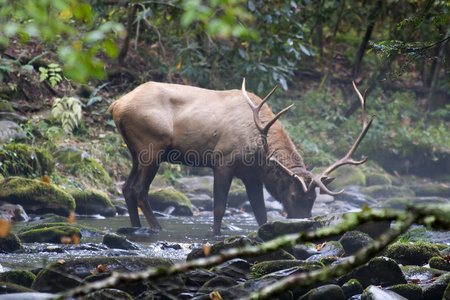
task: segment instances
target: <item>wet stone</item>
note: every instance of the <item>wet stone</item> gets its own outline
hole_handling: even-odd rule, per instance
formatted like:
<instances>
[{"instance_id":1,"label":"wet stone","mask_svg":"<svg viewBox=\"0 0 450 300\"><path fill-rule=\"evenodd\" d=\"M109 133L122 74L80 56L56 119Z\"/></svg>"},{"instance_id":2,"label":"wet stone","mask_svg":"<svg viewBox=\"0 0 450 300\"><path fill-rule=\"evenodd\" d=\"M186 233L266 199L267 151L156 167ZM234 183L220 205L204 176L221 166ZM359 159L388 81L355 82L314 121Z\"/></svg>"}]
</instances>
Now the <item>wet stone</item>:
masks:
<instances>
[{"instance_id":1,"label":"wet stone","mask_svg":"<svg viewBox=\"0 0 450 300\"><path fill-rule=\"evenodd\" d=\"M138 250L139 248L137 245L131 242L124 237L119 235L113 234L106 234L103 239L103 244L104 244L110 248L118 249L131 250Z\"/></svg>"},{"instance_id":2,"label":"wet stone","mask_svg":"<svg viewBox=\"0 0 450 300\"><path fill-rule=\"evenodd\" d=\"M439 249L435 246L431 244L422 242L410 243L402 243L398 242L391 245L387 248L385 252L385 256L393 259L399 263L405 265L422 265L427 263L430 258L436 256L440 256Z\"/></svg>"},{"instance_id":3,"label":"wet stone","mask_svg":"<svg viewBox=\"0 0 450 300\"><path fill-rule=\"evenodd\" d=\"M448 272L443 275L439 276L436 280L431 283L427 284L422 287L424 299L425 300L442 299L443 296L446 289L450 282L450 272Z\"/></svg>"},{"instance_id":4,"label":"wet stone","mask_svg":"<svg viewBox=\"0 0 450 300\"><path fill-rule=\"evenodd\" d=\"M361 300L406 300L408 299L392 291L386 290L373 285L371 285L365 290L361 296Z\"/></svg>"},{"instance_id":5,"label":"wet stone","mask_svg":"<svg viewBox=\"0 0 450 300\"><path fill-rule=\"evenodd\" d=\"M410 283L411 284L401 284L388 287L386 289L394 292L410 300L422 300L423 298L423 294L422 289L419 285Z\"/></svg>"},{"instance_id":6,"label":"wet stone","mask_svg":"<svg viewBox=\"0 0 450 300\"><path fill-rule=\"evenodd\" d=\"M361 284L355 279L351 279L342 285L342 289L346 298L349 298L355 295L364 293L363 292L363 288Z\"/></svg>"},{"instance_id":7,"label":"wet stone","mask_svg":"<svg viewBox=\"0 0 450 300\"><path fill-rule=\"evenodd\" d=\"M245 260L240 258L237 258L230 260L218 266L213 269L214 272L220 275L225 275L235 279L245 279L250 272L250 269L252 265Z\"/></svg>"},{"instance_id":8,"label":"wet stone","mask_svg":"<svg viewBox=\"0 0 450 300\"><path fill-rule=\"evenodd\" d=\"M327 284L329 285L324 285L313 289L298 299L299 300L317 300L326 299L341 300L345 300L346 298L342 289L342 288L337 285L333 284Z\"/></svg>"},{"instance_id":9,"label":"wet stone","mask_svg":"<svg viewBox=\"0 0 450 300\"><path fill-rule=\"evenodd\" d=\"M351 255L355 253L355 252L373 242L374 240L368 235L359 231L350 231L348 232L347 232L341 237L339 241L343 247L346 255Z\"/></svg>"}]
</instances>

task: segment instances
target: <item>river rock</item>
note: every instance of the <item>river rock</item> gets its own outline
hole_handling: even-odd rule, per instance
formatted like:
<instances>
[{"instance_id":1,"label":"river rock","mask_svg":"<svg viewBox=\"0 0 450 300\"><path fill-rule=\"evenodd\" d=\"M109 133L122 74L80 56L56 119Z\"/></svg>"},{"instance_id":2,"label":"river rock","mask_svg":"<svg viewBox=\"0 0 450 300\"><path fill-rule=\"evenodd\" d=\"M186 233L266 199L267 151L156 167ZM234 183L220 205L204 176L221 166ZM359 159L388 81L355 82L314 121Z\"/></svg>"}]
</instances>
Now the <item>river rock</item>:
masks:
<instances>
[{"instance_id":1,"label":"river rock","mask_svg":"<svg viewBox=\"0 0 450 300\"><path fill-rule=\"evenodd\" d=\"M105 288L107 289L103 289L96 291L92 292L83 297L83 300L100 300L98 299L105 300L109 299L120 300L130 300L134 299L131 295L121 290L117 289L109 288Z\"/></svg>"},{"instance_id":2,"label":"river rock","mask_svg":"<svg viewBox=\"0 0 450 300\"><path fill-rule=\"evenodd\" d=\"M18 143L12 143L5 145L0 145L0 160L2 164L1 172L6 176L13 176L15 175L27 177L34 177L37 175L49 175L53 172L54 166L53 158L52 157L47 150L40 148Z\"/></svg>"},{"instance_id":3,"label":"river rock","mask_svg":"<svg viewBox=\"0 0 450 300\"><path fill-rule=\"evenodd\" d=\"M408 187L413 190L415 192L416 196L427 196L438 197L449 198L450 196L450 187L448 184L440 183L430 183L426 184L415 184Z\"/></svg>"},{"instance_id":4,"label":"river rock","mask_svg":"<svg viewBox=\"0 0 450 300\"><path fill-rule=\"evenodd\" d=\"M400 268L395 261L389 258L385 257L375 257L365 264L351 271L347 274L338 279L338 283L342 284L346 282L351 279L355 279L359 281L364 288L372 284L377 285L387 286L406 283L406 280Z\"/></svg>"},{"instance_id":5,"label":"river rock","mask_svg":"<svg viewBox=\"0 0 450 300\"><path fill-rule=\"evenodd\" d=\"M391 176L385 173L384 174L376 173L371 173L366 175L366 180L367 186L380 185L392 185L392 181Z\"/></svg>"},{"instance_id":6,"label":"river rock","mask_svg":"<svg viewBox=\"0 0 450 300\"><path fill-rule=\"evenodd\" d=\"M432 268L413 265L405 265L407 266L402 266L400 267L404 275L407 280L414 280L427 281L440 276L446 272L436 269Z\"/></svg>"},{"instance_id":7,"label":"river rock","mask_svg":"<svg viewBox=\"0 0 450 300\"><path fill-rule=\"evenodd\" d=\"M200 287L206 282L211 279L217 276L217 274L205 269L197 269L189 271L188 271L181 274L182 277L185 284L188 289L195 290L195 291Z\"/></svg>"},{"instance_id":8,"label":"river rock","mask_svg":"<svg viewBox=\"0 0 450 300\"><path fill-rule=\"evenodd\" d=\"M427 300L442 299L445 291L450 281L450 272L448 272L440 276L434 281L431 283L427 284L422 287L423 292L424 300Z\"/></svg>"},{"instance_id":9,"label":"river rock","mask_svg":"<svg viewBox=\"0 0 450 300\"><path fill-rule=\"evenodd\" d=\"M363 293L361 296L361 300L408 300L408 299L392 291L386 290L373 285L370 285Z\"/></svg>"},{"instance_id":10,"label":"river rock","mask_svg":"<svg viewBox=\"0 0 450 300\"><path fill-rule=\"evenodd\" d=\"M4 237L0 237L0 251L3 252L10 253L19 250L23 250L23 247L21 242L17 235L11 232L6 236Z\"/></svg>"},{"instance_id":11,"label":"river rock","mask_svg":"<svg viewBox=\"0 0 450 300\"><path fill-rule=\"evenodd\" d=\"M228 276L237 280L244 279L246 279L248 274L250 273L250 269L252 265L247 261L243 259L239 258L235 258L219 265L219 266L213 268L213 270L215 274Z\"/></svg>"},{"instance_id":12,"label":"river rock","mask_svg":"<svg viewBox=\"0 0 450 300\"><path fill-rule=\"evenodd\" d=\"M307 261L320 261L322 258L330 256L334 256L338 257L343 256L345 252L343 246L337 241L330 241L328 242L327 242L322 246L318 252L318 254L316 254L308 258Z\"/></svg>"},{"instance_id":13,"label":"river rock","mask_svg":"<svg viewBox=\"0 0 450 300\"><path fill-rule=\"evenodd\" d=\"M346 298L342 289L340 286L333 284L328 284L326 285L320 286L316 288L312 289L304 295L299 298L298 300L319 300L326 299L341 300L345 300Z\"/></svg>"},{"instance_id":14,"label":"river rock","mask_svg":"<svg viewBox=\"0 0 450 300\"><path fill-rule=\"evenodd\" d=\"M266 223L260 226L258 230L258 237L265 241L273 239L284 234L297 233L304 231L312 231L324 227L325 222L318 221L311 219L284 219L286 220L275 221Z\"/></svg>"},{"instance_id":15,"label":"river rock","mask_svg":"<svg viewBox=\"0 0 450 300\"><path fill-rule=\"evenodd\" d=\"M22 242L29 243L37 242L42 243L57 243L70 244L68 243L78 244L81 239L82 235L80 229L76 227L68 225L60 225L56 223L53 223L52 226L31 229L18 234L18 236Z\"/></svg>"},{"instance_id":16,"label":"river rock","mask_svg":"<svg viewBox=\"0 0 450 300\"><path fill-rule=\"evenodd\" d=\"M199 194L206 194L212 197L213 195L213 186L214 176L198 176L196 177L185 177L178 179L175 185L177 189L178 189L182 192L186 193Z\"/></svg>"},{"instance_id":17,"label":"river rock","mask_svg":"<svg viewBox=\"0 0 450 300\"><path fill-rule=\"evenodd\" d=\"M25 287L30 288L32 284L36 277L36 275L28 271L22 270L18 270L14 271L7 271L0 274L0 280L3 282L8 282L24 286Z\"/></svg>"},{"instance_id":18,"label":"river rock","mask_svg":"<svg viewBox=\"0 0 450 300\"><path fill-rule=\"evenodd\" d=\"M21 205L17 204L3 203L5 204L0 205L0 218L9 222L18 221L28 221L31 219L30 218L25 211Z\"/></svg>"},{"instance_id":19,"label":"river rock","mask_svg":"<svg viewBox=\"0 0 450 300\"><path fill-rule=\"evenodd\" d=\"M430 258L436 256L440 257L440 253L437 247L431 244L423 242L405 243L398 242L388 246L385 252L385 256L393 259L399 263L405 265L422 265L427 263Z\"/></svg>"},{"instance_id":20,"label":"river rock","mask_svg":"<svg viewBox=\"0 0 450 300\"><path fill-rule=\"evenodd\" d=\"M358 294L362 294L363 292L363 288L361 284L355 279L351 279L342 285L342 289L346 298L346 299Z\"/></svg>"},{"instance_id":21,"label":"river rock","mask_svg":"<svg viewBox=\"0 0 450 300\"><path fill-rule=\"evenodd\" d=\"M70 190L69 192L75 200L76 204L75 212L79 214L86 215L92 215L99 214L106 217L112 217L116 215L116 209L112 203L108 195L100 190L92 189L87 189L83 190Z\"/></svg>"},{"instance_id":22,"label":"river rock","mask_svg":"<svg viewBox=\"0 0 450 300\"><path fill-rule=\"evenodd\" d=\"M20 299L27 299L25 298L21 298L19 295L22 293L26 293L35 292L35 290L14 283L8 282L0 282L0 299L15 299L13 300ZM39 298L28 298L31 299L41 299ZM2 295L4 294L11 294L9 295ZM41 298L44 299L46 298Z\"/></svg>"},{"instance_id":23,"label":"river rock","mask_svg":"<svg viewBox=\"0 0 450 300\"><path fill-rule=\"evenodd\" d=\"M245 187L242 185L232 185L229 192L228 197L228 202L227 202L229 207L233 207L238 208L242 206L248 199Z\"/></svg>"},{"instance_id":24,"label":"river rock","mask_svg":"<svg viewBox=\"0 0 450 300\"><path fill-rule=\"evenodd\" d=\"M14 110L12 105L8 100L0 99L0 112L13 112Z\"/></svg>"},{"instance_id":25,"label":"river rock","mask_svg":"<svg viewBox=\"0 0 450 300\"><path fill-rule=\"evenodd\" d=\"M388 287L386 289L394 292L410 300L423 300L423 294L422 289L419 285L410 283L411 284L401 284Z\"/></svg>"},{"instance_id":26,"label":"river rock","mask_svg":"<svg viewBox=\"0 0 450 300\"><path fill-rule=\"evenodd\" d=\"M2 201L22 205L26 211L38 214L49 213L55 213L61 215L68 216L70 212L75 210L75 201L72 196L54 185L44 182L32 179L17 177L8 177L0 181L0 201Z\"/></svg>"},{"instance_id":27,"label":"river rock","mask_svg":"<svg viewBox=\"0 0 450 300\"><path fill-rule=\"evenodd\" d=\"M206 194L186 194L186 195L189 199L193 205L201 210L212 211L213 207L213 198L210 196Z\"/></svg>"},{"instance_id":28,"label":"river rock","mask_svg":"<svg viewBox=\"0 0 450 300\"><path fill-rule=\"evenodd\" d=\"M440 257L431 257L428 263L431 269L432 268L433 268L445 271L450 272L450 262Z\"/></svg>"},{"instance_id":29,"label":"river rock","mask_svg":"<svg viewBox=\"0 0 450 300\"><path fill-rule=\"evenodd\" d=\"M364 194L376 199L383 199L397 197L413 197L415 196L414 191L411 190L406 187L402 187L387 185L373 185L375 186L364 187L359 190L360 193Z\"/></svg>"},{"instance_id":30,"label":"river rock","mask_svg":"<svg viewBox=\"0 0 450 300\"><path fill-rule=\"evenodd\" d=\"M292 252L295 258L300 260L304 260L308 258L313 255L318 254L319 252L316 247L313 243L306 243L302 244L297 244L293 247L293 251Z\"/></svg>"},{"instance_id":31,"label":"river rock","mask_svg":"<svg viewBox=\"0 0 450 300\"><path fill-rule=\"evenodd\" d=\"M251 267L251 273L252 277L261 277L270 273L286 269L291 269L289 268L297 267L299 272L305 272L313 270L321 269L324 265L322 263L315 261L288 260L273 260L271 261L267 261L261 262L256 264Z\"/></svg>"},{"instance_id":32,"label":"river rock","mask_svg":"<svg viewBox=\"0 0 450 300\"><path fill-rule=\"evenodd\" d=\"M332 176L336 178L328 185L331 190L336 189L341 189L345 187L354 186L366 186L366 177L364 173L363 173L361 169L353 166L344 166L339 168L334 171ZM317 168L319 173L319 168Z\"/></svg>"},{"instance_id":33,"label":"river rock","mask_svg":"<svg viewBox=\"0 0 450 300\"><path fill-rule=\"evenodd\" d=\"M103 240L103 244L104 244L110 248L122 249L127 250L138 250L139 248L137 245L131 242L124 237L120 236L121 235L113 234L109 233L104 236Z\"/></svg>"},{"instance_id":34,"label":"river rock","mask_svg":"<svg viewBox=\"0 0 450 300\"><path fill-rule=\"evenodd\" d=\"M107 272L115 271L118 272L127 272L140 271L152 267L162 266L167 267L173 264L169 260L160 258L128 257L93 257L91 258L82 258L66 261L55 262L39 272L32 286L36 291L54 293L66 290L78 286L80 281L75 278L83 279L90 275L97 270L99 266L105 266Z\"/></svg>"},{"instance_id":35,"label":"river rock","mask_svg":"<svg viewBox=\"0 0 450 300\"><path fill-rule=\"evenodd\" d=\"M230 277L222 275L220 275L211 279L204 283L204 285L197 291L200 293L208 293L214 290L216 290L222 288L226 288L231 287L237 284L236 280Z\"/></svg>"},{"instance_id":36,"label":"river rock","mask_svg":"<svg viewBox=\"0 0 450 300\"><path fill-rule=\"evenodd\" d=\"M445 205L450 203L450 199L443 198L439 197L415 197L401 198L395 197L397 198L391 198L381 202L376 206L383 208L388 208L401 210L405 209L407 205L417 206L424 205L428 206L433 205Z\"/></svg>"},{"instance_id":37,"label":"river rock","mask_svg":"<svg viewBox=\"0 0 450 300\"><path fill-rule=\"evenodd\" d=\"M347 232L341 237L339 241L344 249L346 254L347 255L351 255L353 254L360 249L366 246L374 241L368 234L363 233L359 231L350 231L348 232Z\"/></svg>"},{"instance_id":38,"label":"river rock","mask_svg":"<svg viewBox=\"0 0 450 300\"><path fill-rule=\"evenodd\" d=\"M28 120L29 119L25 116L20 115L14 112L0 112L0 120L3 121L11 121L17 123L26 123Z\"/></svg>"},{"instance_id":39,"label":"river rock","mask_svg":"<svg viewBox=\"0 0 450 300\"><path fill-rule=\"evenodd\" d=\"M100 163L94 159L85 151L76 148L70 147L63 147L54 152L54 157L59 164L64 166L64 170L66 170L73 175L89 183L90 185L98 187L106 187L111 186L113 182L109 175Z\"/></svg>"},{"instance_id":40,"label":"river rock","mask_svg":"<svg viewBox=\"0 0 450 300\"><path fill-rule=\"evenodd\" d=\"M209 255L214 255L219 254L220 251L225 250L232 248L243 247L249 245L256 245L261 243L247 237L241 236L233 236L222 241L214 244L210 246L210 250ZM258 256L248 257L245 258L248 262L253 263L257 261L260 262L270 260L278 259L293 260L295 256L293 256L284 250L280 249L270 253ZM187 256L186 260L191 260L193 259L206 257L205 256L203 248L194 248Z\"/></svg>"},{"instance_id":41,"label":"river rock","mask_svg":"<svg viewBox=\"0 0 450 300\"><path fill-rule=\"evenodd\" d=\"M10 141L11 140L18 140L26 137L26 134L21 130L19 125L17 123L10 121L0 121L0 141L6 143Z\"/></svg>"},{"instance_id":42,"label":"river rock","mask_svg":"<svg viewBox=\"0 0 450 300\"><path fill-rule=\"evenodd\" d=\"M192 205L186 195L178 191L171 189L162 189L154 191L150 191L148 199L152 208L159 211L163 211L171 206L175 207L172 213L174 215L189 216L193 216L193 210Z\"/></svg>"}]
</instances>

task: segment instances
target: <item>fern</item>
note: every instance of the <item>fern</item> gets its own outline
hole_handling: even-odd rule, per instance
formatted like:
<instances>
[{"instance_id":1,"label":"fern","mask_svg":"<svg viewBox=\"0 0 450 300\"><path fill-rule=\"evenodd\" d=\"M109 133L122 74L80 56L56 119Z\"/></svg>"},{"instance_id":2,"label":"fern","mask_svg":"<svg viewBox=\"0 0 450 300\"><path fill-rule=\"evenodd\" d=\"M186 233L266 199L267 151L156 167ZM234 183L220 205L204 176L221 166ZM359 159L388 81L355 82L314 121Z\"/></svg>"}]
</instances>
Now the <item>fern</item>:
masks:
<instances>
[{"instance_id":1,"label":"fern","mask_svg":"<svg viewBox=\"0 0 450 300\"><path fill-rule=\"evenodd\" d=\"M82 122L82 104L80 100L74 97L65 97L61 98L56 98L52 106L52 117L60 121L63 129L66 133L72 133L74 129L78 127Z\"/></svg>"},{"instance_id":2,"label":"fern","mask_svg":"<svg viewBox=\"0 0 450 300\"><path fill-rule=\"evenodd\" d=\"M43 67L39 67L40 75L40 81L42 82L48 79L49 82L52 87L61 82L63 79L62 74L61 76L62 71L61 67L58 64L54 63L50 63L47 67L47 68Z\"/></svg>"}]
</instances>

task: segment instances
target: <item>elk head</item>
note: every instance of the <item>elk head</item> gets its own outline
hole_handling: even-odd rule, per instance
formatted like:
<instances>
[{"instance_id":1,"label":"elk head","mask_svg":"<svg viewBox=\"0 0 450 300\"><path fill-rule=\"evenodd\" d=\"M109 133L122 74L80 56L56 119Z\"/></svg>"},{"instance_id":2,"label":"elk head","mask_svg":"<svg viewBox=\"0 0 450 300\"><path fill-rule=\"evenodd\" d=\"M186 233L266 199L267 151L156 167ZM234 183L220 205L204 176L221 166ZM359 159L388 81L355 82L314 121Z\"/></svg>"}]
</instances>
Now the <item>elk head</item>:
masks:
<instances>
[{"instance_id":1,"label":"elk head","mask_svg":"<svg viewBox=\"0 0 450 300\"><path fill-rule=\"evenodd\" d=\"M341 194L344 190L336 191L330 191L326 186L335 178L327 177L330 173L339 167L345 165L359 165L364 163L368 159L354 160L351 157L363 139L371 125L375 116L374 114L367 122L366 115L366 104L364 98L359 91L353 81L353 86L361 103L362 109L362 131L346 155L317 175L314 174L303 165L288 168L282 159L278 159L273 155L276 150L271 152L267 143L267 136L270 128L278 119L283 114L290 109L293 105L288 106L277 114L264 126L260 119L259 114L262 107L277 88L276 86L258 105L255 105L248 95L245 89L245 78L242 85L242 92L253 112L254 122L260 133L266 158L266 164L272 168L274 167L281 172L282 176L273 176L272 180L277 181L274 185L265 182L267 189L273 194L276 194L284 206L289 218L298 218L311 217L311 211L316 198L316 187L319 187L322 193L328 194L333 196Z\"/></svg>"}]
</instances>

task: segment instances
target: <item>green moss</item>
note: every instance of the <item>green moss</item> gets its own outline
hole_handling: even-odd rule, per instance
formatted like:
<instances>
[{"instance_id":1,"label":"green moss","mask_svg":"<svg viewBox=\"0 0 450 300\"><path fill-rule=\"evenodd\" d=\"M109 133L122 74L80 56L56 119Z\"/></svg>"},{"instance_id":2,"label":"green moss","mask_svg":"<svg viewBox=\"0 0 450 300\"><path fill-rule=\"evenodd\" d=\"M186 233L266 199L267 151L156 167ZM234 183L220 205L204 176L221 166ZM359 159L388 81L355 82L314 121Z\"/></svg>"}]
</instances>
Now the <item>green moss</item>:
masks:
<instances>
[{"instance_id":1,"label":"green moss","mask_svg":"<svg viewBox=\"0 0 450 300\"><path fill-rule=\"evenodd\" d=\"M312 289L298 299L299 300L319 300L326 299L341 300L345 300L346 298L342 289L338 285L332 284L328 284Z\"/></svg>"},{"instance_id":2,"label":"green moss","mask_svg":"<svg viewBox=\"0 0 450 300\"><path fill-rule=\"evenodd\" d=\"M76 208L75 211L79 214L91 215L95 214L99 214L108 217L115 216L116 210L109 197L107 194L101 191L93 189L88 189L84 190L70 190L69 192L75 200L76 204Z\"/></svg>"},{"instance_id":3,"label":"green moss","mask_svg":"<svg viewBox=\"0 0 450 300\"><path fill-rule=\"evenodd\" d=\"M44 228L48 228L56 226L69 227L74 227L79 229L82 233L85 232L89 234L90 235L104 235L106 232L102 230L92 227L89 226L76 223L72 223L62 222L58 220L58 221L55 222L39 223L32 225L23 227L19 230L18 234L20 234L31 230L35 230Z\"/></svg>"},{"instance_id":4,"label":"green moss","mask_svg":"<svg viewBox=\"0 0 450 300\"><path fill-rule=\"evenodd\" d=\"M271 261L267 261L261 262L251 267L251 275L254 277L260 277L273 272L281 270L288 269L294 267L299 267L299 272L305 272L322 268L324 266L321 262L313 261L288 260L273 260Z\"/></svg>"},{"instance_id":5,"label":"green moss","mask_svg":"<svg viewBox=\"0 0 450 300\"><path fill-rule=\"evenodd\" d=\"M359 282L359 281L355 279L351 279L342 285L342 289L346 298L349 298L353 296L354 295L361 294L363 291L363 287Z\"/></svg>"},{"instance_id":6,"label":"green moss","mask_svg":"<svg viewBox=\"0 0 450 300\"><path fill-rule=\"evenodd\" d=\"M444 197L450 197L450 187L446 184L437 184L429 183L431 184L421 185L411 185L410 188L414 191L417 196L423 196Z\"/></svg>"},{"instance_id":7,"label":"green moss","mask_svg":"<svg viewBox=\"0 0 450 300\"><path fill-rule=\"evenodd\" d=\"M5 176L22 175L20 176L30 177L41 176L46 174L50 174L53 172L54 164L52 156L44 149L33 147L23 144L19 144L11 143L13 144L0 145L0 173Z\"/></svg>"},{"instance_id":8,"label":"green moss","mask_svg":"<svg viewBox=\"0 0 450 300\"><path fill-rule=\"evenodd\" d=\"M428 261L430 267L433 268L446 271L450 271L450 263L446 260L440 257L432 257L431 259L430 257L429 263Z\"/></svg>"},{"instance_id":9,"label":"green moss","mask_svg":"<svg viewBox=\"0 0 450 300\"><path fill-rule=\"evenodd\" d=\"M432 268L419 266L415 265L405 265L407 266L402 266L400 267L403 273L407 279L422 278L424 279L422 280L427 280L431 279L435 277L438 277L445 273L444 271Z\"/></svg>"},{"instance_id":10,"label":"green moss","mask_svg":"<svg viewBox=\"0 0 450 300\"><path fill-rule=\"evenodd\" d=\"M186 196L186 195L178 191L170 189L162 189L155 191L150 191L148 199L152 208L156 210L161 211L165 210L168 206L173 206L176 208L173 212L174 215L179 215L192 216L193 212L192 205L190 201Z\"/></svg>"},{"instance_id":11,"label":"green moss","mask_svg":"<svg viewBox=\"0 0 450 300\"><path fill-rule=\"evenodd\" d=\"M334 262L338 260L338 258L334 256L325 256L320 259L320 262L324 265L330 265Z\"/></svg>"},{"instance_id":12,"label":"green moss","mask_svg":"<svg viewBox=\"0 0 450 300\"><path fill-rule=\"evenodd\" d=\"M367 175L366 174L367 184L368 186L379 185L392 185L392 181L391 177L387 174L372 173Z\"/></svg>"},{"instance_id":13,"label":"green moss","mask_svg":"<svg viewBox=\"0 0 450 300\"><path fill-rule=\"evenodd\" d=\"M0 250L3 252L8 252L6 253L12 252L23 249L22 243L21 242L17 235L11 232L5 237L0 237Z\"/></svg>"},{"instance_id":14,"label":"green moss","mask_svg":"<svg viewBox=\"0 0 450 300\"><path fill-rule=\"evenodd\" d=\"M63 148L55 153L54 156L58 163L62 164L67 171L89 184L98 187L110 186L113 182L109 175L99 162L89 157L87 153L81 150L72 148Z\"/></svg>"},{"instance_id":15,"label":"green moss","mask_svg":"<svg viewBox=\"0 0 450 300\"><path fill-rule=\"evenodd\" d=\"M330 176L337 178L329 184L329 187L333 189L346 187L351 186L366 186L366 177L360 168L356 167L345 166L335 170Z\"/></svg>"},{"instance_id":16,"label":"green moss","mask_svg":"<svg viewBox=\"0 0 450 300\"><path fill-rule=\"evenodd\" d=\"M74 243L78 243L82 235L80 229L73 226L59 226L55 226L38 228L39 229L31 229L22 233L18 234L18 236L23 242L30 243L34 242L49 243L67 243L65 242Z\"/></svg>"},{"instance_id":17,"label":"green moss","mask_svg":"<svg viewBox=\"0 0 450 300\"><path fill-rule=\"evenodd\" d=\"M383 198L406 197L414 197L414 191L411 190L405 187L401 187L386 185L376 185L372 186L366 187L360 189L359 192L365 195L371 196L372 197L376 199Z\"/></svg>"},{"instance_id":18,"label":"green moss","mask_svg":"<svg viewBox=\"0 0 450 300\"><path fill-rule=\"evenodd\" d=\"M422 290L422 289L419 285L415 284L399 284L389 287L388 289L410 300L418 300L423 299Z\"/></svg>"},{"instance_id":19,"label":"green moss","mask_svg":"<svg viewBox=\"0 0 450 300\"><path fill-rule=\"evenodd\" d=\"M10 203L22 205L27 212L39 213L56 213L56 214L68 216L70 212L75 210L75 201L72 196L55 186L44 182L32 179L28 179L19 177L9 177L0 181L0 201L4 201Z\"/></svg>"},{"instance_id":20,"label":"green moss","mask_svg":"<svg viewBox=\"0 0 450 300\"><path fill-rule=\"evenodd\" d=\"M0 99L0 112L12 112L14 111L12 106L10 102L6 100Z\"/></svg>"},{"instance_id":21,"label":"green moss","mask_svg":"<svg viewBox=\"0 0 450 300\"><path fill-rule=\"evenodd\" d=\"M0 294L4 294L23 293L29 293L36 292L35 290L25 287L24 286L9 282L4 282L0 284Z\"/></svg>"},{"instance_id":22,"label":"green moss","mask_svg":"<svg viewBox=\"0 0 450 300\"><path fill-rule=\"evenodd\" d=\"M385 254L386 256L391 258L404 265L421 265L427 263L430 258L436 256L440 256L440 253L437 247L431 244L423 242L416 242L414 243L395 243L391 245L386 249Z\"/></svg>"},{"instance_id":23,"label":"green moss","mask_svg":"<svg viewBox=\"0 0 450 300\"><path fill-rule=\"evenodd\" d=\"M32 273L28 271L23 270L19 270L17 271L10 271L4 272L0 274L0 280L4 282L9 282L24 286L30 288L36 276Z\"/></svg>"}]
</instances>

